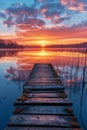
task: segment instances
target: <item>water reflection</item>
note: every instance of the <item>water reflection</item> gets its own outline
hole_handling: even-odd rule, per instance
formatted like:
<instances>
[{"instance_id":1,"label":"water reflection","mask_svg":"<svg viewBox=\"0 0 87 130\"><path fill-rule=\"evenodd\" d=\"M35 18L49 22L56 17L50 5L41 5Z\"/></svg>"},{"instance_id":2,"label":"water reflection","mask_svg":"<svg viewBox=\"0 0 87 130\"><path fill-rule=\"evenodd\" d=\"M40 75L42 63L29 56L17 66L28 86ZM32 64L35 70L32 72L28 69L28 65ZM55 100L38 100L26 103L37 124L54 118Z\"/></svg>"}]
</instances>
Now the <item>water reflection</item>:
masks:
<instances>
[{"instance_id":1,"label":"water reflection","mask_svg":"<svg viewBox=\"0 0 87 130\"><path fill-rule=\"evenodd\" d=\"M2 130L3 130L8 120L11 115L14 108L13 105L13 103L19 95L21 95L23 83L27 78L32 68L34 63L52 63L56 71L60 76L63 81L65 86L66 86L66 91L68 95L71 99L74 105L73 107L74 109L75 114L77 115L78 119L82 126L84 130L87 128L87 123L86 125L87 119L87 110L86 112L87 101L87 58L84 50L83 49L81 50L79 49L71 51L71 49L67 49L69 50L67 51L63 49L48 49L44 48L46 49L37 49L39 50L33 49L23 50L19 50L13 51L15 50L10 50L0 51L0 96L0 106L1 110L0 111L0 115L2 116L2 120L0 117L0 123L1 121L0 128ZM84 73L85 73L85 77L84 78ZM10 109L9 107L10 104ZM5 116L5 120L4 118Z\"/></svg>"},{"instance_id":2,"label":"water reflection","mask_svg":"<svg viewBox=\"0 0 87 130\"><path fill-rule=\"evenodd\" d=\"M6 73L5 77L9 80L16 81L20 81L18 80L23 81L27 80L28 76L30 72L30 71L29 67L27 67L23 65L17 68L14 68L10 66L10 67L6 69Z\"/></svg>"},{"instance_id":3,"label":"water reflection","mask_svg":"<svg viewBox=\"0 0 87 130\"><path fill-rule=\"evenodd\" d=\"M36 54L39 56L46 56L50 54L46 52L45 49L42 49L42 51Z\"/></svg>"},{"instance_id":4,"label":"water reflection","mask_svg":"<svg viewBox=\"0 0 87 130\"><path fill-rule=\"evenodd\" d=\"M44 47L41 51L41 49L36 50L38 49L34 49L30 50L32 49L25 50L27 49L23 50L3 50L1 51L0 49L0 57L2 57L2 59L0 61L3 60L4 57L4 60L7 59L9 60L9 58L13 58L14 60L14 57L17 61L17 63L20 63L21 60L21 62L24 61L23 63L27 63L29 64L30 62L30 65L33 61L33 63L38 62L49 62L55 64L55 63L57 64L56 62L58 62L58 64L67 64L67 63L72 64L72 61L75 65L76 63L77 65L78 59L80 64L82 64L84 62L84 58L83 60L85 53L84 55L84 51L82 48L81 52L79 49L76 53L76 50L75 49L72 51L71 52L69 48L68 51L66 51L63 49L47 49L45 48L44 50ZM74 60L74 63L73 61L73 60Z\"/></svg>"},{"instance_id":5,"label":"water reflection","mask_svg":"<svg viewBox=\"0 0 87 130\"><path fill-rule=\"evenodd\" d=\"M20 50L0 50L0 58L3 57L7 57L10 56L8 57L12 56L16 56L19 51Z\"/></svg>"}]
</instances>

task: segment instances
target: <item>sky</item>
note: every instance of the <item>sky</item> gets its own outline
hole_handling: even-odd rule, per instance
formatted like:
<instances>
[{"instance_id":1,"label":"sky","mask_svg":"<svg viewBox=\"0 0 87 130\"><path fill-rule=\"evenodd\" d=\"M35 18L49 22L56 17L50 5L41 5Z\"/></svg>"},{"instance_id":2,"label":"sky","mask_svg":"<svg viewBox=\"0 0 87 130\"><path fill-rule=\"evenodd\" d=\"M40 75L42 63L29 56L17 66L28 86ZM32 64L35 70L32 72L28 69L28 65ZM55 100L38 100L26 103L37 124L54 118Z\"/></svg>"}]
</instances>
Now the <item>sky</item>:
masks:
<instances>
[{"instance_id":1,"label":"sky","mask_svg":"<svg viewBox=\"0 0 87 130\"><path fill-rule=\"evenodd\" d=\"M18 42L18 44L27 45L39 45L46 46L44 45L64 44L71 44L85 42L87 41L87 0L13 0L15 1L9 0L5 0L7 1L0 0L0 38L7 40L11 40L10 39L14 40Z\"/></svg>"}]
</instances>

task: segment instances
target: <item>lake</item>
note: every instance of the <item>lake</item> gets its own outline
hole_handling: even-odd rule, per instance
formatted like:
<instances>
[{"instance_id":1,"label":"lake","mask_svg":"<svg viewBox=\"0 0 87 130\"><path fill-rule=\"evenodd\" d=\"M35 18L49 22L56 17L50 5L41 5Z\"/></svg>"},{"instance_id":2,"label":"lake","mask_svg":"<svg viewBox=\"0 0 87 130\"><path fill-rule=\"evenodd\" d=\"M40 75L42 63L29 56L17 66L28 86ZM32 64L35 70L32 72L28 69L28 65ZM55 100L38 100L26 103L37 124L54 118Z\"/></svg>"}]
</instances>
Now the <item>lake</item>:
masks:
<instances>
[{"instance_id":1,"label":"lake","mask_svg":"<svg viewBox=\"0 0 87 130\"><path fill-rule=\"evenodd\" d=\"M87 128L87 82L87 65L86 54L84 50L78 49L73 49L75 50L69 49L54 49L38 48L40 49L36 49L12 50L0 50L0 130L4 130L4 129L9 121L9 119L12 114L14 110L14 106L13 104L18 97L22 94L23 88L23 84L26 80L35 62L36 63L52 63L57 73L61 75L60 76L63 81L66 88L66 94L67 92L69 99L70 97L73 103L73 108L74 112L78 118L79 123L80 123L83 130L86 130Z\"/></svg>"}]
</instances>

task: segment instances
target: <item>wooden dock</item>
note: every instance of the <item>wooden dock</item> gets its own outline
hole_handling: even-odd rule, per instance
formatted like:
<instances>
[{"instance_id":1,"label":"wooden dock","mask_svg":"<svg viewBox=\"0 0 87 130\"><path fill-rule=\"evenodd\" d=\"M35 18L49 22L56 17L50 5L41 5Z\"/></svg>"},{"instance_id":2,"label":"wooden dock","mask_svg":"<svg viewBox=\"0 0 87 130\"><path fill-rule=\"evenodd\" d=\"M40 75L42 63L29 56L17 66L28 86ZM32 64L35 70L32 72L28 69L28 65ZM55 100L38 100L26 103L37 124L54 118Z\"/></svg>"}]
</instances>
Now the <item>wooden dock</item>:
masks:
<instances>
[{"instance_id":1,"label":"wooden dock","mask_svg":"<svg viewBox=\"0 0 87 130\"><path fill-rule=\"evenodd\" d=\"M66 94L64 90L64 87L60 78L55 71L52 65L50 64L34 64L34 66L28 78L23 87L23 94L21 97L17 98L16 102L14 104L16 108L10 120L6 129L4 130L81 130L81 129L78 122L77 123L77 119L74 114L72 108L72 102L68 99Z\"/></svg>"}]
</instances>

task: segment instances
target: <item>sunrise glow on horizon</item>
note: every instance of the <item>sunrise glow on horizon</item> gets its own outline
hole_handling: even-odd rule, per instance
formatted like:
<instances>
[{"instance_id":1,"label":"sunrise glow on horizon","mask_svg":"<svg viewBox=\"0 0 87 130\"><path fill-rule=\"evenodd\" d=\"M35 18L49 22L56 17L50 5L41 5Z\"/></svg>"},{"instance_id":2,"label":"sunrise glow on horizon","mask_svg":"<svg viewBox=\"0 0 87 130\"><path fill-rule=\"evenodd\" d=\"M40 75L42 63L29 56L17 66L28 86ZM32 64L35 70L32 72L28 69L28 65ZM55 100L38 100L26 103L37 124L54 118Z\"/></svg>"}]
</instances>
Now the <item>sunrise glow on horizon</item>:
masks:
<instances>
[{"instance_id":1,"label":"sunrise glow on horizon","mask_svg":"<svg viewBox=\"0 0 87 130\"><path fill-rule=\"evenodd\" d=\"M82 1L78 0L78 2L75 0L76 1L68 0L52 0L54 1L48 0L23 0L17 0L11 1L13 0L7 0L6 4L4 1L0 0L0 7L1 5L0 12L0 38L2 39L9 40L13 40L17 41L18 44L25 45L39 45L43 47L47 45L67 44L73 44L78 42L79 43L83 42L87 42L87 2L84 0Z\"/></svg>"}]
</instances>

